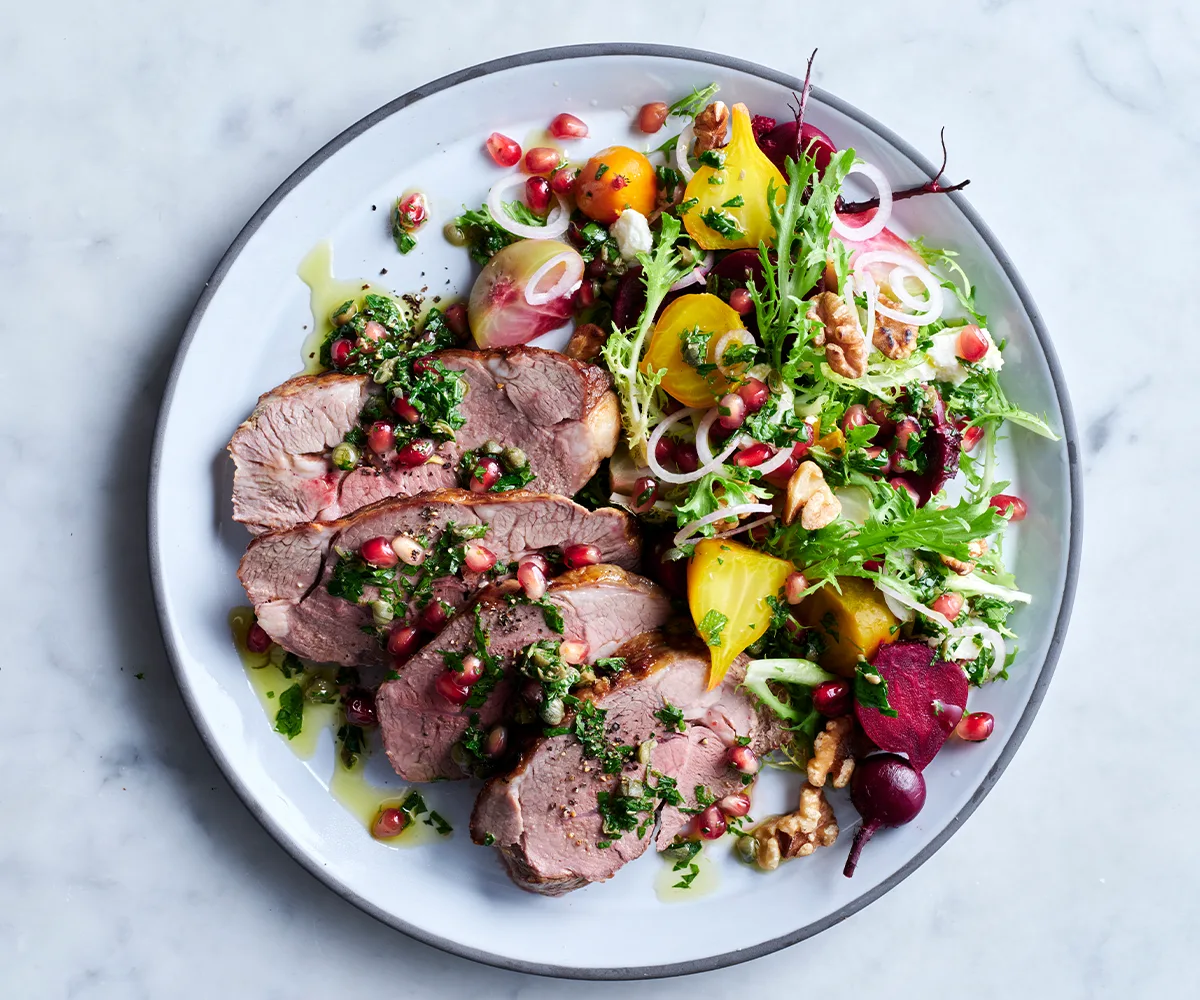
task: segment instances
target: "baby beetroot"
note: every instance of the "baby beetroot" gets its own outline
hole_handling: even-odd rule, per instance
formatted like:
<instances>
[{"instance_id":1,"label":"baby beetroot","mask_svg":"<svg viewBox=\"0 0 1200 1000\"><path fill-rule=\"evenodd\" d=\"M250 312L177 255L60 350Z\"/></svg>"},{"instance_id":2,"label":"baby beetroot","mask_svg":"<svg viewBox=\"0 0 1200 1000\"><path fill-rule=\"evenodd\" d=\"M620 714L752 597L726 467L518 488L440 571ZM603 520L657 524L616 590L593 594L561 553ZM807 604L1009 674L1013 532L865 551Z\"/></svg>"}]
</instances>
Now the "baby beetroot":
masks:
<instances>
[{"instance_id":1,"label":"baby beetroot","mask_svg":"<svg viewBox=\"0 0 1200 1000\"><path fill-rule=\"evenodd\" d=\"M843 872L846 877L853 876L863 847L880 828L906 824L916 817L924 805L926 794L926 786L923 776L910 762L895 754L883 753L869 756L856 765L851 784L851 801L862 817L863 823L856 835Z\"/></svg>"},{"instance_id":2,"label":"baby beetroot","mask_svg":"<svg viewBox=\"0 0 1200 1000\"><path fill-rule=\"evenodd\" d=\"M961 717L968 696L968 681L961 667L952 662L934 661L934 650L920 641L902 641L881 647L872 664L886 682L888 702L897 715L888 717L880 709L855 702L855 713L866 735L883 750L906 754L913 767L922 771L938 752Z\"/></svg>"}]
</instances>

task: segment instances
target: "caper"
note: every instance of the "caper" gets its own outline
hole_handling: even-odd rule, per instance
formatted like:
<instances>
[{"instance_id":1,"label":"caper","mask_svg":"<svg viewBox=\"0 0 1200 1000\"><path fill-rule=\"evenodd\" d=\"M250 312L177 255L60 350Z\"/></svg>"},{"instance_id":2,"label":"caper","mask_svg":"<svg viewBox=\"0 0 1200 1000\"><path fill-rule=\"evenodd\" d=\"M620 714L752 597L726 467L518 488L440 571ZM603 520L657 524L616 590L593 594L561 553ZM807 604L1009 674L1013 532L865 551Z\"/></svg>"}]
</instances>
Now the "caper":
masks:
<instances>
[{"instance_id":1,"label":"caper","mask_svg":"<svg viewBox=\"0 0 1200 1000\"><path fill-rule=\"evenodd\" d=\"M514 446L510 446L503 449L501 457L502 462L510 471L515 472L525 467L528 462L527 456L523 450Z\"/></svg>"},{"instance_id":2,"label":"caper","mask_svg":"<svg viewBox=\"0 0 1200 1000\"><path fill-rule=\"evenodd\" d=\"M310 702L318 704L330 704L337 698L338 689L332 680L318 675L311 678L305 690L305 697Z\"/></svg>"},{"instance_id":3,"label":"caper","mask_svg":"<svg viewBox=\"0 0 1200 1000\"><path fill-rule=\"evenodd\" d=\"M544 722L551 726L555 726L562 722L565 715L565 707L562 698L554 698L549 700L543 706L540 713Z\"/></svg>"},{"instance_id":4,"label":"caper","mask_svg":"<svg viewBox=\"0 0 1200 1000\"><path fill-rule=\"evenodd\" d=\"M468 236L464 229L453 221L446 224L443 229L443 233L446 240L453 245L461 247L466 245L468 241Z\"/></svg>"},{"instance_id":5,"label":"caper","mask_svg":"<svg viewBox=\"0 0 1200 1000\"><path fill-rule=\"evenodd\" d=\"M357 306L353 300L348 300L340 306L331 316L331 322L334 327L341 327L353 319L357 312Z\"/></svg>"},{"instance_id":6,"label":"caper","mask_svg":"<svg viewBox=\"0 0 1200 1000\"><path fill-rule=\"evenodd\" d=\"M381 599L377 599L370 602L370 606L373 620L377 626L382 626L391 622L394 617L394 609L390 603Z\"/></svg>"},{"instance_id":7,"label":"caper","mask_svg":"<svg viewBox=\"0 0 1200 1000\"><path fill-rule=\"evenodd\" d=\"M774 393L778 393L782 392L784 385L782 375L777 371L773 369L768 373L767 380L767 385L769 390Z\"/></svg>"},{"instance_id":8,"label":"caper","mask_svg":"<svg viewBox=\"0 0 1200 1000\"><path fill-rule=\"evenodd\" d=\"M664 857L672 862L689 861L694 857L694 852L691 848L688 841L679 843L674 843L662 852Z\"/></svg>"},{"instance_id":9,"label":"caper","mask_svg":"<svg viewBox=\"0 0 1200 1000\"><path fill-rule=\"evenodd\" d=\"M593 670L589 666L579 670L578 684L589 686L595 683L596 676Z\"/></svg>"},{"instance_id":10,"label":"caper","mask_svg":"<svg viewBox=\"0 0 1200 1000\"><path fill-rule=\"evenodd\" d=\"M456 765L465 770L469 769L472 763L472 758L470 753L461 742L456 742L451 748L450 755L452 760Z\"/></svg>"},{"instance_id":11,"label":"caper","mask_svg":"<svg viewBox=\"0 0 1200 1000\"><path fill-rule=\"evenodd\" d=\"M536 668L545 669L549 667L553 661L551 657L545 650L539 648L533 650L529 656L529 662Z\"/></svg>"},{"instance_id":12,"label":"caper","mask_svg":"<svg viewBox=\"0 0 1200 1000\"><path fill-rule=\"evenodd\" d=\"M657 745L657 740L652 738L639 743L637 757L639 765L646 766L650 764L653 751Z\"/></svg>"},{"instance_id":13,"label":"caper","mask_svg":"<svg viewBox=\"0 0 1200 1000\"><path fill-rule=\"evenodd\" d=\"M333 449L331 457L333 464L339 469L346 471L356 468L360 459L360 452L353 444L343 441Z\"/></svg>"},{"instance_id":14,"label":"caper","mask_svg":"<svg viewBox=\"0 0 1200 1000\"><path fill-rule=\"evenodd\" d=\"M491 456L501 455L504 450L503 446L493 439L489 439L482 444L478 450L481 453Z\"/></svg>"},{"instance_id":15,"label":"caper","mask_svg":"<svg viewBox=\"0 0 1200 1000\"><path fill-rule=\"evenodd\" d=\"M757 856L758 845L755 837L747 834L739 837L736 843L736 850L741 860L747 863L755 863Z\"/></svg>"}]
</instances>

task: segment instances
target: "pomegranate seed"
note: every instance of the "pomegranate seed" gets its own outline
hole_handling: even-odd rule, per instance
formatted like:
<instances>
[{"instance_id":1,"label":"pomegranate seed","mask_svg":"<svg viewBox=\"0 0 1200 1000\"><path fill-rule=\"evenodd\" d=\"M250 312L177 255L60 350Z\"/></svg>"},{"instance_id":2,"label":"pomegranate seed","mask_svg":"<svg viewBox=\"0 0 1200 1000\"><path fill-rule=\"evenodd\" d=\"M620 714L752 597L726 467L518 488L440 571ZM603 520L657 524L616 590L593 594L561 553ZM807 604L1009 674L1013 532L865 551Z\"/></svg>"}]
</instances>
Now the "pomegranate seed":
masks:
<instances>
[{"instance_id":1,"label":"pomegranate seed","mask_svg":"<svg viewBox=\"0 0 1200 1000\"><path fill-rule=\"evenodd\" d=\"M414 566L422 564L427 555L426 550L413 538L407 535L396 535L390 542L391 547L398 557L408 565Z\"/></svg>"},{"instance_id":2,"label":"pomegranate seed","mask_svg":"<svg viewBox=\"0 0 1200 1000\"><path fill-rule=\"evenodd\" d=\"M415 231L425 224L429 217L427 200L422 192L415 192L403 198L398 204L395 211L396 220L402 229L409 231Z\"/></svg>"},{"instance_id":3,"label":"pomegranate seed","mask_svg":"<svg viewBox=\"0 0 1200 1000\"><path fill-rule=\"evenodd\" d=\"M561 166L563 161L562 154L556 149L549 147L533 147L525 154L524 165L527 172L534 175L549 174Z\"/></svg>"},{"instance_id":4,"label":"pomegranate seed","mask_svg":"<svg viewBox=\"0 0 1200 1000\"><path fill-rule=\"evenodd\" d=\"M658 482L650 477L641 477L635 481L632 496L631 509L636 513L640 514L645 513L652 509L659 496Z\"/></svg>"},{"instance_id":5,"label":"pomegranate seed","mask_svg":"<svg viewBox=\"0 0 1200 1000\"><path fill-rule=\"evenodd\" d=\"M699 459L694 442L677 442L674 447L676 464L680 472L687 473L696 471L699 467Z\"/></svg>"},{"instance_id":6,"label":"pomegranate seed","mask_svg":"<svg viewBox=\"0 0 1200 1000\"><path fill-rule=\"evenodd\" d=\"M554 171L550 179L551 188L556 194L566 195L573 194L577 172L565 166Z\"/></svg>"},{"instance_id":7,"label":"pomegranate seed","mask_svg":"<svg viewBox=\"0 0 1200 1000\"><path fill-rule=\"evenodd\" d=\"M422 418L418 410L402 396L397 396L392 402L392 408L394 412L409 424L418 424Z\"/></svg>"},{"instance_id":8,"label":"pomegranate seed","mask_svg":"<svg viewBox=\"0 0 1200 1000\"><path fill-rule=\"evenodd\" d=\"M884 567L884 562L881 560L866 560L863 565L865 569L871 572L880 572Z\"/></svg>"},{"instance_id":9,"label":"pomegranate seed","mask_svg":"<svg viewBox=\"0 0 1200 1000\"><path fill-rule=\"evenodd\" d=\"M425 464L433 454L434 444L432 440L427 438L418 438L412 440L397 453L396 460L400 466L413 467Z\"/></svg>"},{"instance_id":10,"label":"pomegranate seed","mask_svg":"<svg viewBox=\"0 0 1200 1000\"><path fill-rule=\"evenodd\" d=\"M956 735L961 739L972 742L983 742L994 732L995 720L993 714L986 712L966 713L958 723L955 730Z\"/></svg>"},{"instance_id":11,"label":"pomegranate seed","mask_svg":"<svg viewBox=\"0 0 1200 1000\"><path fill-rule=\"evenodd\" d=\"M367 442L372 451L380 455L384 454L393 448L395 444L394 425L384 421L379 421L372 424L367 433Z\"/></svg>"},{"instance_id":12,"label":"pomegranate seed","mask_svg":"<svg viewBox=\"0 0 1200 1000\"><path fill-rule=\"evenodd\" d=\"M382 568L394 567L400 559L390 544L390 540L383 536L376 536L365 541L360 548L360 555L370 565Z\"/></svg>"},{"instance_id":13,"label":"pomegranate seed","mask_svg":"<svg viewBox=\"0 0 1200 1000\"><path fill-rule=\"evenodd\" d=\"M330 346L330 359L333 366L339 368L345 367L349 362L354 346L353 342L347 338L336 338Z\"/></svg>"},{"instance_id":14,"label":"pomegranate seed","mask_svg":"<svg viewBox=\"0 0 1200 1000\"><path fill-rule=\"evenodd\" d=\"M990 345L989 340L976 325L969 325L962 328L957 339L957 354L962 360L972 363L982 360L987 353Z\"/></svg>"},{"instance_id":15,"label":"pomegranate seed","mask_svg":"<svg viewBox=\"0 0 1200 1000\"><path fill-rule=\"evenodd\" d=\"M376 343L387 335L387 330L383 325L376 321L372 320L367 323L364 328L361 335L362 338L372 343Z\"/></svg>"},{"instance_id":16,"label":"pomegranate seed","mask_svg":"<svg viewBox=\"0 0 1200 1000\"><path fill-rule=\"evenodd\" d=\"M964 602L964 598L962 594L955 592L945 592L930 604L931 609L943 615L953 622L961 612Z\"/></svg>"},{"instance_id":17,"label":"pomegranate seed","mask_svg":"<svg viewBox=\"0 0 1200 1000\"><path fill-rule=\"evenodd\" d=\"M472 541L467 543L464 548L464 563L467 569L474 573L481 573L486 572L495 566L497 559L496 555L491 551L477 542Z\"/></svg>"},{"instance_id":18,"label":"pomegranate seed","mask_svg":"<svg viewBox=\"0 0 1200 1000\"><path fill-rule=\"evenodd\" d=\"M573 544L563 547L563 559L568 568L579 568L591 565L598 564L601 560L601 552L597 546L590 544Z\"/></svg>"},{"instance_id":19,"label":"pomegranate seed","mask_svg":"<svg viewBox=\"0 0 1200 1000\"><path fill-rule=\"evenodd\" d=\"M848 434L852 429L864 426L869 422L866 407L861 404L852 404L845 412L842 422L842 429L844 433Z\"/></svg>"},{"instance_id":20,"label":"pomegranate seed","mask_svg":"<svg viewBox=\"0 0 1200 1000\"><path fill-rule=\"evenodd\" d=\"M522 559L518 565L517 579L527 598L533 601L538 601L545 595L547 588L547 580L544 570L536 563L527 559Z\"/></svg>"},{"instance_id":21,"label":"pomegranate seed","mask_svg":"<svg viewBox=\"0 0 1200 1000\"><path fill-rule=\"evenodd\" d=\"M906 457L909 453L909 444L912 438L920 435L920 426L916 419L910 416L902 419L896 427L895 436L896 444L901 455Z\"/></svg>"},{"instance_id":22,"label":"pomegranate seed","mask_svg":"<svg viewBox=\"0 0 1200 1000\"><path fill-rule=\"evenodd\" d=\"M767 460L771 455L771 448L765 444L757 442L736 453L733 457L734 464L743 467L751 467L756 466Z\"/></svg>"},{"instance_id":23,"label":"pomegranate seed","mask_svg":"<svg viewBox=\"0 0 1200 1000\"><path fill-rule=\"evenodd\" d=\"M408 815L400 808L383 808L377 815L372 826L372 836L378 839L391 839L403 832L408 823Z\"/></svg>"},{"instance_id":24,"label":"pomegranate seed","mask_svg":"<svg viewBox=\"0 0 1200 1000\"><path fill-rule=\"evenodd\" d=\"M751 805L750 796L744 793L734 793L723 797L716 804L722 813L728 817L743 817L748 815Z\"/></svg>"},{"instance_id":25,"label":"pomegranate seed","mask_svg":"<svg viewBox=\"0 0 1200 1000\"><path fill-rule=\"evenodd\" d=\"M476 465L476 474L470 478L470 489L475 492L487 492L501 476L502 470L499 462L495 458L485 457L477 460ZM482 478L477 474L482 472Z\"/></svg>"},{"instance_id":26,"label":"pomegranate seed","mask_svg":"<svg viewBox=\"0 0 1200 1000\"><path fill-rule=\"evenodd\" d=\"M512 167L521 159L521 147L516 141L498 132L493 132L486 141L487 150L497 164L503 167Z\"/></svg>"},{"instance_id":27,"label":"pomegranate seed","mask_svg":"<svg viewBox=\"0 0 1200 1000\"><path fill-rule=\"evenodd\" d=\"M747 746L736 746L729 749L727 755L729 762L735 769L744 774L753 775L759 770L759 760L752 750Z\"/></svg>"},{"instance_id":28,"label":"pomegranate seed","mask_svg":"<svg viewBox=\"0 0 1200 1000\"><path fill-rule=\"evenodd\" d=\"M660 130L663 126L669 113L669 106L663 101L645 103L639 110L637 118L637 126L644 134L653 134Z\"/></svg>"},{"instance_id":29,"label":"pomegranate seed","mask_svg":"<svg viewBox=\"0 0 1200 1000\"><path fill-rule=\"evenodd\" d=\"M436 599L430 601L421 611L418 618L418 624L425 632L436 633L442 629L448 619L448 613L442 603Z\"/></svg>"},{"instance_id":30,"label":"pomegranate seed","mask_svg":"<svg viewBox=\"0 0 1200 1000\"><path fill-rule=\"evenodd\" d=\"M664 436L660 438L655 447L655 458L659 465L665 468L675 461L675 444L673 439Z\"/></svg>"},{"instance_id":31,"label":"pomegranate seed","mask_svg":"<svg viewBox=\"0 0 1200 1000\"><path fill-rule=\"evenodd\" d=\"M765 382L756 378L750 378L737 388L737 392L745 404L747 413L754 413L761 409L769 397L769 390Z\"/></svg>"},{"instance_id":32,"label":"pomegranate seed","mask_svg":"<svg viewBox=\"0 0 1200 1000\"><path fill-rule=\"evenodd\" d=\"M872 461L877 461L884 455L884 449L879 446L870 446L863 449L865 456Z\"/></svg>"},{"instance_id":33,"label":"pomegranate seed","mask_svg":"<svg viewBox=\"0 0 1200 1000\"><path fill-rule=\"evenodd\" d=\"M971 426L962 431L962 436L961 447L968 453L972 452L982 439L984 435L984 429L980 426Z\"/></svg>"},{"instance_id":34,"label":"pomegranate seed","mask_svg":"<svg viewBox=\"0 0 1200 1000\"><path fill-rule=\"evenodd\" d=\"M488 733L483 748L486 755L493 758L501 756L507 748L508 738L508 732L506 727L502 725L496 725Z\"/></svg>"},{"instance_id":35,"label":"pomegranate seed","mask_svg":"<svg viewBox=\"0 0 1200 1000\"><path fill-rule=\"evenodd\" d=\"M588 127L580 118L568 113L560 113L549 123L548 130L555 139L586 138L589 133Z\"/></svg>"},{"instance_id":36,"label":"pomegranate seed","mask_svg":"<svg viewBox=\"0 0 1200 1000\"><path fill-rule=\"evenodd\" d=\"M434 374L437 372L436 365L433 359L427 356L423 356L413 361L412 366L413 374L420 376Z\"/></svg>"},{"instance_id":37,"label":"pomegranate seed","mask_svg":"<svg viewBox=\"0 0 1200 1000\"><path fill-rule=\"evenodd\" d=\"M467 309L462 303L455 303L446 309L444 315L447 324L456 337L463 339L469 334L469 327ZM413 370L416 371L416 363Z\"/></svg>"},{"instance_id":38,"label":"pomegranate seed","mask_svg":"<svg viewBox=\"0 0 1200 1000\"><path fill-rule=\"evenodd\" d=\"M739 428L744 423L747 409L745 402L738 393L728 393L722 397L718 403L719 422L726 430L733 430Z\"/></svg>"},{"instance_id":39,"label":"pomegranate seed","mask_svg":"<svg viewBox=\"0 0 1200 1000\"><path fill-rule=\"evenodd\" d=\"M522 558L519 562L535 565L548 577L550 573L550 567L549 560L543 555L539 553L534 553Z\"/></svg>"},{"instance_id":40,"label":"pomegranate seed","mask_svg":"<svg viewBox=\"0 0 1200 1000\"><path fill-rule=\"evenodd\" d=\"M387 651L393 656L399 659L406 659L412 655L420 645L420 634L417 628L411 626L399 625L392 628L389 634L387 642Z\"/></svg>"},{"instance_id":41,"label":"pomegranate seed","mask_svg":"<svg viewBox=\"0 0 1200 1000\"><path fill-rule=\"evenodd\" d=\"M726 832L727 824L725 816L717 804L713 804L700 813L696 820L696 830L703 839L710 840L718 839Z\"/></svg>"},{"instance_id":42,"label":"pomegranate seed","mask_svg":"<svg viewBox=\"0 0 1200 1000\"><path fill-rule=\"evenodd\" d=\"M804 574L797 572L793 572L787 577L785 585L785 591L787 602L792 605L799 604L803 598L803 594L808 586L808 582Z\"/></svg>"},{"instance_id":43,"label":"pomegranate seed","mask_svg":"<svg viewBox=\"0 0 1200 1000\"><path fill-rule=\"evenodd\" d=\"M889 480L889 484L898 490L904 490L908 492L915 504L919 504L920 498L916 489L908 480L901 476L894 476Z\"/></svg>"},{"instance_id":44,"label":"pomegranate seed","mask_svg":"<svg viewBox=\"0 0 1200 1000\"><path fill-rule=\"evenodd\" d=\"M435 682L435 689L439 695L452 705L463 705L470 696L470 691L460 683L460 678L458 674L447 670L439 674Z\"/></svg>"},{"instance_id":45,"label":"pomegranate seed","mask_svg":"<svg viewBox=\"0 0 1200 1000\"><path fill-rule=\"evenodd\" d=\"M484 665L480 657L473 654L467 654L462 661L462 669L457 675L461 686L470 687L477 683L482 677L484 673Z\"/></svg>"},{"instance_id":46,"label":"pomegranate seed","mask_svg":"<svg viewBox=\"0 0 1200 1000\"><path fill-rule=\"evenodd\" d=\"M871 421L881 427L885 434L893 433L896 425L889 415L887 406L881 399L872 398L867 405L868 416Z\"/></svg>"},{"instance_id":47,"label":"pomegranate seed","mask_svg":"<svg viewBox=\"0 0 1200 1000\"><path fill-rule=\"evenodd\" d=\"M789 480L799 465L799 460L793 456L785 460L782 464L763 476L767 482L782 489L787 487Z\"/></svg>"},{"instance_id":48,"label":"pomegranate seed","mask_svg":"<svg viewBox=\"0 0 1200 1000\"><path fill-rule=\"evenodd\" d=\"M576 292L574 302L575 306L581 309L585 309L590 307L595 303L597 296L597 283L592 280L587 280L582 282ZM594 324L589 324L589 326L594 326Z\"/></svg>"},{"instance_id":49,"label":"pomegranate seed","mask_svg":"<svg viewBox=\"0 0 1200 1000\"><path fill-rule=\"evenodd\" d=\"M561 643L559 652L564 661L569 664L576 665L582 663L586 660L588 653L588 644L583 642L569 641L565 641Z\"/></svg>"},{"instance_id":50,"label":"pomegranate seed","mask_svg":"<svg viewBox=\"0 0 1200 1000\"><path fill-rule=\"evenodd\" d=\"M246 638L246 645L249 651L256 653L264 653L270 648L272 641L264 629L257 622L253 622L249 627Z\"/></svg>"},{"instance_id":51,"label":"pomegranate seed","mask_svg":"<svg viewBox=\"0 0 1200 1000\"><path fill-rule=\"evenodd\" d=\"M547 179L538 175L527 179L525 186L526 200L528 206L536 215L543 216L549 212L552 199L552 190Z\"/></svg>"},{"instance_id":52,"label":"pomegranate seed","mask_svg":"<svg viewBox=\"0 0 1200 1000\"><path fill-rule=\"evenodd\" d=\"M730 293L729 304L733 310L741 315L748 315L754 308L754 303L752 297L747 289L741 288L736 288Z\"/></svg>"},{"instance_id":53,"label":"pomegranate seed","mask_svg":"<svg viewBox=\"0 0 1200 1000\"><path fill-rule=\"evenodd\" d=\"M850 686L847 682L840 680L823 682L815 688L812 695L813 707L825 717L839 717L847 714L851 709L851 691Z\"/></svg>"},{"instance_id":54,"label":"pomegranate seed","mask_svg":"<svg viewBox=\"0 0 1200 1000\"><path fill-rule=\"evenodd\" d=\"M1004 494L997 494L989 499L989 504L997 509L1002 516L1007 516L1010 521L1016 522L1023 521L1027 515L1027 506L1025 502L1014 495Z\"/></svg>"},{"instance_id":55,"label":"pomegranate seed","mask_svg":"<svg viewBox=\"0 0 1200 1000\"><path fill-rule=\"evenodd\" d=\"M358 689L347 693L343 700L343 708L348 724L363 727L371 727L378 724L377 714L373 696L366 690Z\"/></svg>"}]
</instances>

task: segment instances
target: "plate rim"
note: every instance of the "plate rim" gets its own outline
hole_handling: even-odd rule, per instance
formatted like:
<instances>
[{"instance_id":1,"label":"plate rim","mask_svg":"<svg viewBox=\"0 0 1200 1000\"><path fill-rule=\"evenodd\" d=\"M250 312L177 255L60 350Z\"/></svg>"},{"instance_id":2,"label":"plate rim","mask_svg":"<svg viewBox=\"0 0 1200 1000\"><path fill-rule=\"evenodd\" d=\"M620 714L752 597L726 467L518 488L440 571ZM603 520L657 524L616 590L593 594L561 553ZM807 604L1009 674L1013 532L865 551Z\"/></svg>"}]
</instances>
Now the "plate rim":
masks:
<instances>
[{"instance_id":1,"label":"plate rim","mask_svg":"<svg viewBox=\"0 0 1200 1000\"><path fill-rule=\"evenodd\" d=\"M440 950L498 968L550 977L591 980L653 979L712 971L767 955L813 936L858 912L902 882L943 846L987 796L1019 748L1037 714L1054 673L1069 624L1078 581L1082 542L1083 514L1082 475L1075 418L1062 369L1042 316L1012 261L992 231L960 191L948 195L994 255L1030 321L1047 365L1062 418L1067 454L1070 508L1067 564L1059 610L1041 668L1027 705L993 766L967 802L921 851L885 880L827 916L759 944L691 961L642 966L590 968L526 961L472 947L426 931L360 897L304 852L283 828L274 823L242 781L233 763L223 755L184 675L168 614L158 543L157 503L165 428L184 361L211 299L249 240L288 193L334 153L379 122L424 98L471 80L518 67L579 58L641 56L682 60L745 73L798 91L802 80L759 63L701 49L652 43L602 42L534 49L475 64L415 88L376 109L328 141L279 184L238 233L204 285L177 346L157 416L151 453L147 495L148 556L157 622L182 698L208 752L250 813L295 861L344 899L385 924ZM823 102L879 136L932 176L937 171L927 158L896 133L842 99L814 85L812 92Z\"/></svg>"}]
</instances>

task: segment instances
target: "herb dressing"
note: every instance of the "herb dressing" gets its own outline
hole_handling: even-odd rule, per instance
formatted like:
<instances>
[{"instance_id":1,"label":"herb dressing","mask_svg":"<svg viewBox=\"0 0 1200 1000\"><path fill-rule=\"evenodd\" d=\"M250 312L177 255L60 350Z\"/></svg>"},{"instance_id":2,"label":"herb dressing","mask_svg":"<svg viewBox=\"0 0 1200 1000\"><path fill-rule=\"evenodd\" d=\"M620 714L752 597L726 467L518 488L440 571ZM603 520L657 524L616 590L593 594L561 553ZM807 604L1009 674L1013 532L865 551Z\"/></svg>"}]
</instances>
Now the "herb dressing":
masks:
<instances>
[{"instance_id":1,"label":"herb dressing","mask_svg":"<svg viewBox=\"0 0 1200 1000\"><path fill-rule=\"evenodd\" d=\"M655 878L655 892L661 903L683 903L707 896L715 892L720 883L717 867L705 851L700 851L688 862L677 862L666 854L659 855L660 869ZM691 875L690 884L685 888L678 885ZM690 868L694 866L696 870L693 876ZM677 864L683 865L676 871Z\"/></svg>"},{"instance_id":2,"label":"herb dressing","mask_svg":"<svg viewBox=\"0 0 1200 1000\"><path fill-rule=\"evenodd\" d=\"M369 833L378 814L383 808L401 808L408 793L407 789L397 790L377 786L367 781L365 761L361 759L353 768L347 768L339 757L336 761L328 787L331 795L352 815L359 820ZM401 833L394 838L378 839L378 843L397 848L411 848L442 839L428 820L428 813L412 819Z\"/></svg>"},{"instance_id":3,"label":"herb dressing","mask_svg":"<svg viewBox=\"0 0 1200 1000\"><path fill-rule=\"evenodd\" d=\"M396 301L396 295L364 279L338 279L334 278L332 245L329 240L321 240L307 253L297 268L297 276L310 288L310 308L313 319L312 327L304 340L302 352L303 371L307 374L316 374L324 370L320 362L321 346L333 329L331 314L344 302L351 299L357 302L366 294L381 295Z\"/></svg>"}]
</instances>

